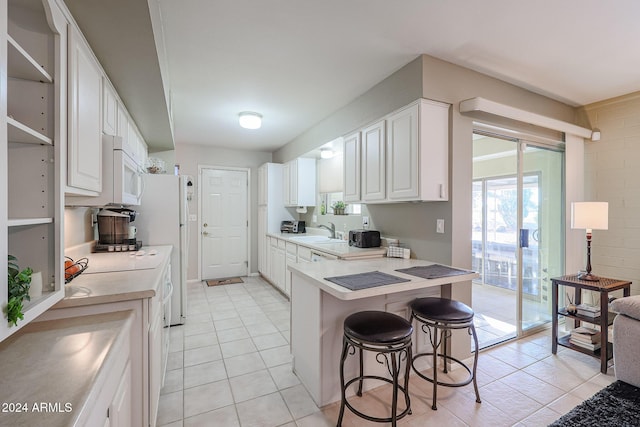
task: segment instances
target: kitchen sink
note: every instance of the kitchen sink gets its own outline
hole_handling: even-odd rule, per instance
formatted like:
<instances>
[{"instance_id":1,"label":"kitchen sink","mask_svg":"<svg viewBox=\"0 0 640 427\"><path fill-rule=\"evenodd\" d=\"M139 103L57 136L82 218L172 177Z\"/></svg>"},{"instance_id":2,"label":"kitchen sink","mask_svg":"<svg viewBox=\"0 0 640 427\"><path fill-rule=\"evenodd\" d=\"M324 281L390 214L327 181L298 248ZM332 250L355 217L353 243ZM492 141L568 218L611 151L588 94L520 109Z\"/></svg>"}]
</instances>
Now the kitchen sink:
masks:
<instances>
[{"instance_id":1,"label":"kitchen sink","mask_svg":"<svg viewBox=\"0 0 640 427\"><path fill-rule=\"evenodd\" d=\"M288 239L294 242L314 244L319 244L340 243L347 243L345 240L339 239L331 238L327 236L315 235L310 235L306 236L293 236Z\"/></svg>"}]
</instances>

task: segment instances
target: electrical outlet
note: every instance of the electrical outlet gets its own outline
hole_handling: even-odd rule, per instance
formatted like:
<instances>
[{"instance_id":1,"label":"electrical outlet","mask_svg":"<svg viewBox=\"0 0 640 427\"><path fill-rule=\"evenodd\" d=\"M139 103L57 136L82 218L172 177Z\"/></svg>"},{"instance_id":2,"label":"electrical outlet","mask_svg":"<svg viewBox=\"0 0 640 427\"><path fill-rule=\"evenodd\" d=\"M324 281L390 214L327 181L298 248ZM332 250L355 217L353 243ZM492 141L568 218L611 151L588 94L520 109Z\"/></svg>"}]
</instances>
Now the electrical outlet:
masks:
<instances>
[{"instance_id":1,"label":"electrical outlet","mask_svg":"<svg viewBox=\"0 0 640 427\"><path fill-rule=\"evenodd\" d=\"M364 229L367 229L369 226L369 217L367 216L363 216L362 219L362 225Z\"/></svg>"},{"instance_id":2,"label":"electrical outlet","mask_svg":"<svg viewBox=\"0 0 640 427\"><path fill-rule=\"evenodd\" d=\"M437 221L436 232L439 233L443 234L445 231L445 223L444 219L437 219Z\"/></svg>"},{"instance_id":3,"label":"electrical outlet","mask_svg":"<svg viewBox=\"0 0 640 427\"><path fill-rule=\"evenodd\" d=\"M312 221L313 223L317 223L317 215L313 214L315 215L312 215Z\"/></svg>"},{"instance_id":4,"label":"electrical outlet","mask_svg":"<svg viewBox=\"0 0 640 427\"><path fill-rule=\"evenodd\" d=\"M189 217L189 221L191 221L192 222L197 221L197 214L190 214Z\"/></svg>"}]
</instances>

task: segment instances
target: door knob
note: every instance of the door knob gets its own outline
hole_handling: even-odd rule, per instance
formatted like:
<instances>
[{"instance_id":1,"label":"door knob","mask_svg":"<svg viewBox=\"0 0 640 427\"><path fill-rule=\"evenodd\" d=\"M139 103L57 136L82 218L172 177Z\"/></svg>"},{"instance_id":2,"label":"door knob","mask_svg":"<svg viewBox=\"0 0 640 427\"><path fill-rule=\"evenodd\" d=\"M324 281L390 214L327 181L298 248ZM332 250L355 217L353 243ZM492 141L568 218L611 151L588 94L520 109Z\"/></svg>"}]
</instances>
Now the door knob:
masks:
<instances>
[{"instance_id":1,"label":"door knob","mask_svg":"<svg viewBox=\"0 0 640 427\"><path fill-rule=\"evenodd\" d=\"M206 223L203 224L204 227L208 227L208 224Z\"/></svg>"},{"instance_id":2,"label":"door knob","mask_svg":"<svg viewBox=\"0 0 640 427\"><path fill-rule=\"evenodd\" d=\"M202 235L207 236L210 234L206 231L204 231L203 230Z\"/></svg>"}]
</instances>

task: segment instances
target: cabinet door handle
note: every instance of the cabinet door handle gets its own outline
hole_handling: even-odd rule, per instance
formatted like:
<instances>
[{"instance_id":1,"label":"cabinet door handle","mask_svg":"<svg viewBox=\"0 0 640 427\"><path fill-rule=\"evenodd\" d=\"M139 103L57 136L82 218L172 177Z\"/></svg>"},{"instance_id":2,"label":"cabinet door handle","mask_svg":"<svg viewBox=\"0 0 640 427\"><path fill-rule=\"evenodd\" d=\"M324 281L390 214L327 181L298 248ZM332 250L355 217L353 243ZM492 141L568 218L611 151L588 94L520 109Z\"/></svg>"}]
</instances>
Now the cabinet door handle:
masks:
<instances>
[{"instance_id":1,"label":"cabinet door handle","mask_svg":"<svg viewBox=\"0 0 640 427\"><path fill-rule=\"evenodd\" d=\"M206 231L204 231L203 230L202 235L207 236L210 234Z\"/></svg>"}]
</instances>

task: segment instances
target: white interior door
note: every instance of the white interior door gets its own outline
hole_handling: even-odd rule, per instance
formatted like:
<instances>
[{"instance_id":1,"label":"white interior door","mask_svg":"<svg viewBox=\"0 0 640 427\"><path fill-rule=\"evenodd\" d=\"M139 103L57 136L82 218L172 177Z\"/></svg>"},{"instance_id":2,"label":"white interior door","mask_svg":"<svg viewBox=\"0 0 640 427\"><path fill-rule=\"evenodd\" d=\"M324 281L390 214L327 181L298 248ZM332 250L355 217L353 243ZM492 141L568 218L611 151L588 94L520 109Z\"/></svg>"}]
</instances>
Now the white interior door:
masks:
<instances>
[{"instance_id":1,"label":"white interior door","mask_svg":"<svg viewBox=\"0 0 640 427\"><path fill-rule=\"evenodd\" d=\"M202 199L201 210L201 276L203 280L241 276L246 276L248 272L248 248L247 244L248 224L248 170L238 170L212 169L206 168L201 170L201 195Z\"/></svg>"}]
</instances>

